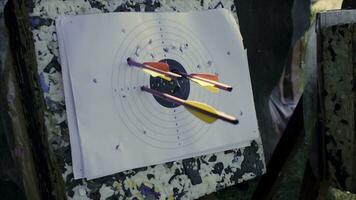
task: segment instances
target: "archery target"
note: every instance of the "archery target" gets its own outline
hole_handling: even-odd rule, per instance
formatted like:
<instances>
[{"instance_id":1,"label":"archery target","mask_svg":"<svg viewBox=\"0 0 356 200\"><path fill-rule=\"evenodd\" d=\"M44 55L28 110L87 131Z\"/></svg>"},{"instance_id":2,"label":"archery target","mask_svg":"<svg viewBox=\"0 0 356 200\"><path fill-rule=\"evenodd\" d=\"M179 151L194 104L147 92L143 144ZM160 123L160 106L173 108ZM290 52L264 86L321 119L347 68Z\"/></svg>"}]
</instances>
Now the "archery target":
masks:
<instances>
[{"instance_id":1,"label":"archery target","mask_svg":"<svg viewBox=\"0 0 356 200\"><path fill-rule=\"evenodd\" d=\"M214 66L213 56L201 42L198 35L187 27L174 20L162 19L158 18L144 21L130 30L122 30L120 34L124 34L124 39L118 48L113 66L112 75L112 91L117 113L122 121L130 132L144 142L157 148L181 148L185 146L193 144L209 130L209 125L194 116L190 113L182 106L174 107L175 106L168 107L163 105L155 98L151 94L141 91L140 86L153 87L150 83L150 76L138 68L128 66L126 61L129 56L140 62L157 61L169 59L179 63L187 73L209 73L218 74L217 70ZM195 83L191 82L188 85L189 94L188 99L203 102L215 107L220 93L211 93Z\"/></svg>"},{"instance_id":2,"label":"archery target","mask_svg":"<svg viewBox=\"0 0 356 200\"><path fill-rule=\"evenodd\" d=\"M75 16L65 16L56 22L58 29L58 40L60 44L60 56L63 67L64 86L67 108L72 110L68 114L68 120L71 124L70 129L71 148L73 155L76 177L95 178L135 168L167 162L251 145L251 140L260 139L259 135L247 60L246 50L244 49L239 29L233 16L227 10L212 10L204 12L180 13L118 13L98 15ZM188 73L204 73L219 74L221 81L235 88L230 92L212 93L193 82L164 82L145 73L141 68L128 66L127 61L128 56L139 62L149 62L166 61L173 70L184 71ZM212 106L218 110L239 118L240 123L236 126L219 119L212 124L207 124L193 115L184 107L162 102L149 93L141 90L143 86L170 93L184 99L202 102ZM179 84L178 92L175 90Z\"/></svg>"}]
</instances>

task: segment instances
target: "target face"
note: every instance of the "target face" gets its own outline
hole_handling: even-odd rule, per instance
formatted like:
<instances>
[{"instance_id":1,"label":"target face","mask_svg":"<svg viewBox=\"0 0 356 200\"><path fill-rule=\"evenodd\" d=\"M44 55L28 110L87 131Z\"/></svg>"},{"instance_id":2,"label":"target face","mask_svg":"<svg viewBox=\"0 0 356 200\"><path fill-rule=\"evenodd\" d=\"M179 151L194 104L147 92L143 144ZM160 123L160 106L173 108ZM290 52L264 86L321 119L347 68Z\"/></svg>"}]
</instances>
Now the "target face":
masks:
<instances>
[{"instance_id":1,"label":"target face","mask_svg":"<svg viewBox=\"0 0 356 200\"><path fill-rule=\"evenodd\" d=\"M117 52L117 56L113 66L113 74L112 78L113 88L113 95L118 115L125 124L128 129L133 134L146 143L158 148L180 148L192 144L205 134L210 127L187 111L183 106L179 106L159 98L142 92L139 88L144 85L148 86L159 91L168 93L183 99L188 99L202 101L210 105L214 106L219 95L210 93L186 79L179 79L178 82L174 81L169 82L159 78L155 78L151 77L138 68L129 67L126 62L127 57L132 57L139 62L158 61L167 62L170 66L170 70L174 72L175 70L190 73L209 73L218 74L217 70L213 64L213 58L211 54L200 41L196 34L187 27L181 24L177 21L164 19L156 19L143 22L135 27L130 32L122 31L125 37Z\"/></svg>"},{"instance_id":2,"label":"target face","mask_svg":"<svg viewBox=\"0 0 356 200\"><path fill-rule=\"evenodd\" d=\"M93 178L135 168L246 146L253 140L259 137L256 115L254 108L252 90L248 68L246 52L244 49L238 27L232 15L226 10L215 10L206 12L182 13L123 13L77 16L66 16L57 21L61 54L67 108L73 108L68 114L68 119L71 123L70 130L73 155L81 155L76 164L80 167L81 177ZM221 91L213 93L184 78L172 81L168 81L152 77L140 68L129 66L126 60L130 57L139 63L150 62L167 62L173 72L217 74L221 82L230 85L234 88L231 92ZM219 120L209 124L194 116L184 107L159 98L141 90L143 86L187 100L202 102L237 118L240 123L236 125Z\"/></svg>"}]
</instances>

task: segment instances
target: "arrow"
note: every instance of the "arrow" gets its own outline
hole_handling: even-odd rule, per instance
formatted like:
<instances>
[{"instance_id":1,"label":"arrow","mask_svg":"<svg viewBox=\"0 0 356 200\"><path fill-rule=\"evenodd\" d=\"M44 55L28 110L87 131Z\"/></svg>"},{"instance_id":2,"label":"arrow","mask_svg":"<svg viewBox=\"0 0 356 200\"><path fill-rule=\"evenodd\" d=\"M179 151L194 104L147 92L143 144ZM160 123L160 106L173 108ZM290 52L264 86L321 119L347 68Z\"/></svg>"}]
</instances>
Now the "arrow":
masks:
<instances>
[{"instance_id":1,"label":"arrow","mask_svg":"<svg viewBox=\"0 0 356 200\"><path fill-rule=\"evenodd\" d=\"M154 77L159 77L164 79L168 81L171 81L172 78L175 79L183 77L180 75L169 71L169 67L168 64L165 63L155 64L155 67L152 66L153 64L149 62L145 63L142 63L142 64L129 57L127 60L128 65L131 66L142 68L144 72L148 73L149 74Z\"/></svg>"},{"instance_id":2,"label":"arrow","mask_svg":"<svg viewBox=\"0 0 356 200\"><path fill-rule=\"evenodd\" d=\"M177 104L186 107L188 111L192 113L195 116L207 123L212 123L216 121L218 119L234 124L238 124L240 122L236 118L220 111L219 111L212 107L204 103L188 100L184 100L174 96L154 90L144 86L143 87L142 85L141 90L149 93L153 95L166 100Z\"/></svg>"},{"instance_id":3,"label":"arrow","mask_svg":"<svg viewBox=\"0 0 356 200\"><path fill-rule=\"evenodd\" d=\"M164 79L168 81L171 81L172 77L174 79L184 77L200 85L206 89L212 92L218 92L219 90L220 89L228 91L232 91L232 86L222 83L219 82L219 80L218 76L214 74L196 73L191 74L187 74L183 72L170 72L169 66L167 63L161 62L151 62L139 63L129 57L127 60L127 62L130 66L134 66L138 67L143 68L143 71L149 74L154 77L159 77Z\"/></svg>"}]
</instances>

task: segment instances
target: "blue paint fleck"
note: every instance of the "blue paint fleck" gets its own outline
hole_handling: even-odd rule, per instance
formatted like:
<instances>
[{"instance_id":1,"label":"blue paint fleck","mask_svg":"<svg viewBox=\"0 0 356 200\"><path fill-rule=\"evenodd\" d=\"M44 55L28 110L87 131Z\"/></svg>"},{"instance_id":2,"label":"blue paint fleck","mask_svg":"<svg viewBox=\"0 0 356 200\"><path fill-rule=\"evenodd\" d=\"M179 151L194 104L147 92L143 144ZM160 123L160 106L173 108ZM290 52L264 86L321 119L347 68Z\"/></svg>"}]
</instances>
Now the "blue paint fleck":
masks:
<instances>
[{"instance_id":1,"label":"blue paint fleck","mask_svg":"<svg viewBox=\"0 0 356 200\"><path fill-rule=\"evenodd\" d=\"M36 27L40 25L40 19L38 18L33 18L35 17L31 18L30 19L31 25L32 27Z\"/></svg>"},{"instance_id":2,"label":"blue paint fleck","mask_svg":"<svg viewBox=\"0 0 356 200\"><path fill-rule=\"evenodd\" d=\"M146 197L144 198L153 198L157 199L162 195L159 193L154 191L154 189L147 186L143 184L142 183L139 189L142 195Z\"/></svg>"},{"instance_id":3,"label":"blue paint fleck","mask_svg":"<svg viewBox=\"0 0 356 200\"><path fill-rule=\"evenodd\" d=\"M40 85L44 93L48 93L49 91L49 86L46 84L45 79L43 72L41 72L40 75Z\"/></svg>"},{"instance_id":4,"label":"blue paint fleck","mask_svg":"<svg viewBox=\"0 0 356 200\"><path fill-rule=\"evenodd\" d=\"M239 156L234 156L233 161L232 159L232 163L238 163L240 158Z\"/></svg>"}]
</instances>

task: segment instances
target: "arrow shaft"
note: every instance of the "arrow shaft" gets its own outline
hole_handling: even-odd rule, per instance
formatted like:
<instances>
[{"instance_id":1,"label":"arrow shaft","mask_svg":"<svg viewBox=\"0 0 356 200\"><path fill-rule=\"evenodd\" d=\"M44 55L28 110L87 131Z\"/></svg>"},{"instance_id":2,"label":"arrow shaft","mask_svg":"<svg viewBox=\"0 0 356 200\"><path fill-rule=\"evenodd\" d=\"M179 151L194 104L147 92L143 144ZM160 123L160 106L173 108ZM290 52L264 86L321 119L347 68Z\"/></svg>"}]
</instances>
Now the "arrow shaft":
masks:
<instances>
[{"instance_id":1,"label":"arrow shaft","mask_svg":"<svg viewBox=\"0 0 356 200\"><path fill-rule=\"evenodd\" d=\"M128 58L127 61L128 65L137 67L147 69L158 73L163 75L174 79L181 78L182 76L182 75L168 71L164 71L153 67L151 66L142 64L135 61L131 58Z\"/></svg>"},{"instance_id":2,"label":"arrow shaft","mask_svg":"<svg viewBox=\"0 0 356 200\"><path fill-rule=\"evenodd\" d=\"M197 111L215 118L221 119L221 120L235 124L236 124L239 122L236 118L232 116L227 114L220 111L216 111L216 113L212 112L210 112L194 105L188 104L187 101L171 95L154 90L144 86L142 86L141 89L142 90L152 94L153 95L164 99L170 101L179 105L182 105L189 108Z\"/></svg>"},{"instance_id":3,"label":"arrow shaft","mask_svg":"<svg viewBox=\"0 0 356 200\"><path fill-rule=\"evenodd\" d=\"M189 75L186 77L192 78L199 79L197 80L203 81L207 83L213 84L215 88L216 87L227 91L232 91L232 86L212 80L208 79L195 75Z\"/></svg>"},{"instance_id":4,"label":"arrow shaft","mask_svg":"<svg viewBox=\"0 0 356 200\"><path fill-rule=\"evenodd\" d=\"M142 65L142 69L143 68L156 72L169 77L175 79L182 77L181 75L168 71L169 72L161 70L150 66L148 65Z\"/></svg>"},{"instance_id":5,"label":"arrow shaft","mask_svg":"<svg viewBox=\"0 0 356 200\"><path fill-rule=\"evenodd\" d=\"M186 104L185 100L179 98L168 94L167 93L163 93L144 86L142 86L141 89L142 90L147 92L153 95L167 100L177 104L180 105L184 105Z\"/></svg>"},{"instance_id":6,"label":"arrow shaft","mask_svg":"<svg viewBox=\"0 0 356 200\"><path fill-rule=\"evenodd\" d=\"M226 85L228 84L221 83L217 81L212 80L201 77L196 74L195 75L189 74L182 72L177 72L181 75L186 78L193 79L191 78L197 79L204 82L209 83L213 85L214 85L214 87L224 90L228 91L232 91L232 86Z\"/></svg>"}]
</instances>

